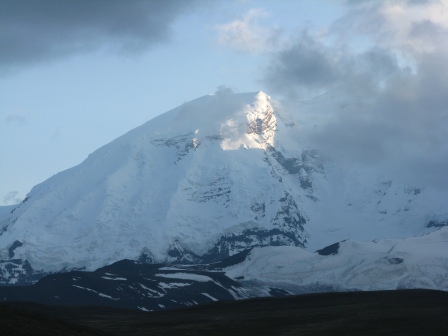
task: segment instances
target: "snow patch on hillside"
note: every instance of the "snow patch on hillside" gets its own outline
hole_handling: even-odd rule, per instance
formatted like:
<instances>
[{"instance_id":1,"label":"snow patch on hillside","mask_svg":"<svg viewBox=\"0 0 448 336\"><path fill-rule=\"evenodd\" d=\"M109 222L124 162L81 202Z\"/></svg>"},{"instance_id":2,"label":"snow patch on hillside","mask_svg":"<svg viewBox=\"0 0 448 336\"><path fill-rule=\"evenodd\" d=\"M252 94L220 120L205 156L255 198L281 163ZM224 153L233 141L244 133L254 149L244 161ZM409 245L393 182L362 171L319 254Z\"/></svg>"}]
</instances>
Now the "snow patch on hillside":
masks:
<instances>
[{"instance_id":1,"label":"snow patch on hillside","mask_svg":"<svg viewBox=\"0 0 448 336\"><path fill-rule=\"evenodd\" d=\"M348 240L337 244L332 253L321 254L317 252L311 253L301 248L288 246L256 248L247 256L244 262L226 269L226 275L234 279L239 279L244 283L254 282L263 284L267 287L272 286L294 292L301 292L314 288L337 288L341 290L382 290L410 288L420 288L448 290L448 228L443 228L424 236L408 238L400 240L392 239L386 239L369 242L363 242Z\"/></svg>"}]
</instances>

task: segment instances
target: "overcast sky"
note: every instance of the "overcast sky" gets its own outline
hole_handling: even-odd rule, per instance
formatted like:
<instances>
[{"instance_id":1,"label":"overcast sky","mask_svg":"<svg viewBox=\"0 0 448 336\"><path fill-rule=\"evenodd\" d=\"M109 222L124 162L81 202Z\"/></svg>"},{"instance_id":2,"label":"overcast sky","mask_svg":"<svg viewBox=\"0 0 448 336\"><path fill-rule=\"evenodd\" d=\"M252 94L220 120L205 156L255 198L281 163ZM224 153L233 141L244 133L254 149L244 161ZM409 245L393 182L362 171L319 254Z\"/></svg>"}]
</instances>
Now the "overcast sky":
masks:
<instances>
[{"instance_id":1,"label":"overcast sky","mask_svg":"<svg viewBox=\"0 0 448 336\"><path fill-rule=\"evenodd\" d=\"M174 0L170 1L130 0L66 0L0 0L0 206L21 201L32 187L60 171L80 163L91 152L142 123L185 102L213 92L222 85L237 92L264 91L276 98L304 99L330 90L360 100L368 97L372 104L360 110L348 109L333 115L311 138L324 154L335 159L342 158L350 163L384 166L400 172L416 183L448 187L448 65L448 0L351 1L347 0L234 0L224 1Z\"/></svg>"}]
</instances>

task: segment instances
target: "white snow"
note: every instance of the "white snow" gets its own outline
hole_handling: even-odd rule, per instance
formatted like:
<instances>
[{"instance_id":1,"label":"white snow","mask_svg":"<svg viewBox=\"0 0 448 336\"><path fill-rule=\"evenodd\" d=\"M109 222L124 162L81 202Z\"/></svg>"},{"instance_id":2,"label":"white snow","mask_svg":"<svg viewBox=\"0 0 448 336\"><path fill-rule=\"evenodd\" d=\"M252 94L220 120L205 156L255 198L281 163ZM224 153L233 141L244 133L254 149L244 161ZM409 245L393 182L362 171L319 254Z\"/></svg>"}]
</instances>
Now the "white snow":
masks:
<instances>
[{"instance_id":1,"label":"white snow","mask_svg":"<svg viewBox=\"0 0 448 336\"><path fill-rule=\"evenodd\" d=\"M96 293L98 293L98 292L94 290L89 288L76 285L71 285L74 287L85 290Z\"/></svg>"},{"instance_id":2,"label":"white snow","mask_svg":"<svg viewBox=\"0 0 448 336\"><path fill-rule=\"evenodd\" d=\"M76 285L72 285L72 286L80 289L87 290L87 291L95 293L102 297L114 300L121 300L118 298L114 298L106 294L102 293L101 293L90 288L80 286Z\"/></svg>"},{"instance_id":3,"label":"white snow","mask_svg":"<svg viewBox=\"0 0 448 336\"><path fill-rule=\"evenodd\" d=\"M123 281L127 281L127 278L119 277L114 278L110 277L102 276L103 279L110 280Z\"/></svg>"},{"instance_id":4,"label":"white snow","mask_svg":"<svg viewBox=\"0 0 448 336\"><path fill-rule=\"evenodd\" d=\"M217 301L219 300L215 298L207 293L200 293L203 295L207 297L213 301Z\"/></svg>"},{"instance_id":5,"label":"white snow","mask_svg":"<svg viewBox=\"0 0 448 336\"><path fill-rule=\"evenodd\" d=\"M160 288L167 289L178 288L188 286L192 285L189 283L177 283L179 282L173 283L169 283L159 282L158 285Z\"/></svg>"},{"instance_id":6,"label":"white snow","mask_svg":"<svg viewBox=\"0 0 448 336\"><path fill-rule=\"evenodd\" d=\"M389 180L387 173L353 167L346 169L325 161L317 156L308 162L303 162L302 151L312 149L304 136L326 119L330 109L339 107L342 102L324 96L317 100L292 104L276 102L263 92L226 95L211 95L202 97L178 107L148 122L95 151L81 164L55 175L32 189L26 202L12 208L4 208L0 217L0 259L9 259L9 248L17 240L24 244L14 250L14 257L28 260L34 269L50 272L73 268L92 270L122 259L136 260L144 251L157 262L165 262L170 247L177 246L201 256L211 249L224 233L240 233L249 228L272 229L279 226L278 214L285 205L280 201L287 193L296 204L299 212L307 221L303 235L308 251L346 239L365 241L384 238L404 238L431 232L425 225L430 220L448 220L448 194L443 191L404 185ZM271 146L288 158L296 158L303 166L297 174L291 174L271 155ZM312 191L300 187L300 178L310 178ZM107 273L106 280L125 280ZM305 258L306 251L297 253Z\"/></svg>"},{"instance_id":7,"label":"white snow","mask_svg":"<svg viewBox=\"0 0 448 336\"><path fill-rule=\"evenodd\" d=\"M165 294L152 289L147 287L142 284L139 283L140 286L147 291L147 296L152 297L158 298L164 296ZM166 288L167 287L159 286L162 288Z\"/></svg>"},{"instance_id":8,"label":"white snow","mask_svg":"<svg viewBox=\"0 0 448 336\"><path fill-rule=\"evenodd\" d=\"M164 267L159 268L159 270L166 271L182 271L182 269L181 268L166 266Z\"/></svg>"},{"instance_id":9,"label":"white snow","mask_svg":"<svg viewBox=\"0 0 448 336\"><path fill-rule=\"evenodd\" d=\"M175 279L190 280L194 281L203 282L213 281L210 277L202 275L189 273L172 273L168 274L155 274L155 276L169 278Z\"/></svg>"},{"instance_id":10,"label":"white snow","mask_svg":"<svg viewBox=\"0 0 448 336\"><path fill-rule=\"evenodd\" d=\"M115 300L119 300L119 298L114 298L108 295L102 293L98 293L99 296L110 299Z\"/></svg>"}]
</instances>

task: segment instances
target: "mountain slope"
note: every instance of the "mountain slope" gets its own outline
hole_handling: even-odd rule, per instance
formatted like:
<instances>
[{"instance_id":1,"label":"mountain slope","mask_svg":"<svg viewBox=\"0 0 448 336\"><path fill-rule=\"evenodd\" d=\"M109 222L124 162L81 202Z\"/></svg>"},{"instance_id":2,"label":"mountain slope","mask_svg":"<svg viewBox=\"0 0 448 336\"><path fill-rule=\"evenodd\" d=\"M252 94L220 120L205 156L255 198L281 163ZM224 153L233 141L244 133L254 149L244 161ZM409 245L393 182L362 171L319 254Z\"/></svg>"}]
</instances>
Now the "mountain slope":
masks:
<instances>
[{"instance_id":1,"label":"mountain slope","mask_svg":"<svg viewBox=\"0 0 448 336\"><path fill-rule=\"evenodd\" d=\"M429 223L444 224L448 216L446 205L447 195L434 190L402 185L383 176L355 168L346 169L325 161L313 147L299 141L302 128L313 127L318 118L311 112L335 105L327 98L303 104L293 114L263 93L255 93L206 96L185 104L150 121L97 150L79 165L56 175L33 188L22 203L10 211L0 222L0 267L3 284L33 281L45 273L76 269L92 270L122 259L139 260L152 263L169 262L214 262L253 247L290 245L316 249L347 238L367 241L383 237L399 238L426 233L435 229Z\"/></svg>"}]
</instances>

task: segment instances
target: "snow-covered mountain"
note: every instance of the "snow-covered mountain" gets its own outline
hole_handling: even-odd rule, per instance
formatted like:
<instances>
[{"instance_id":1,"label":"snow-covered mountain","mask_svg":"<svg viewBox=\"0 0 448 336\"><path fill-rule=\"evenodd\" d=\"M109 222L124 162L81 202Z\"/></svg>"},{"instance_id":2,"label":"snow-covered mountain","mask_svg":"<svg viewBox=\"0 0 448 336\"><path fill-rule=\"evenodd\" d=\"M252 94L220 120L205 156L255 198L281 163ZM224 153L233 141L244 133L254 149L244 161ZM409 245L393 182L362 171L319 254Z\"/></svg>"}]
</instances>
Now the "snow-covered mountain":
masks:
<instances>
[{"instance_id":1,"label":"snow-covered mountain","mask_svg":"<svg viewBox=\"0 0 448 336\"><path fill-rule=\"evenodd\" d=\"M123 260L92 272L73 271L65 273L48 275L32 286L0 287L0 296L3 302L22 301L54 305L81 305L106 306L150 311L181 308L209 302L225 300L238 300L247 298L269 296L281 296L314 292L374 290L387 290L421 288L448 291L448 228L442 228L423 237L394 240L382 240L366 243L352 240L336 243L313 253L295 246L276 246L257 248L234 255L221 262L197 265L178 265L148 264L127 260Z\"/></svg>"},{"instance_id":2,"label":"snow-covered mountain","mask_svg":"<svg viewBox=\"0 0 448 336\"><path fill-rule=\"evenodd\" d=\"M322 115L317 113L335 105L332 97L324 96L312 101L299 104L296 110L288 109L262 92L241 94L221 94L204 96L168 112L131 131L94 152L81 164L54 176L33 188L24 201L0 217L0 267L2 283L13 283L41 277L45 273L76 269L92 270L123 259L151 262L214 262L253 247L268 246L298 246L312 251L345 239L365 241L382 238L402 238L421 235L445 225L448 218L447 193L439 190L397 183L386 175L353 167L339 167L321 157L317 149L300 140L303 130L315 127Z\"/></svg>"}]
</instances>

